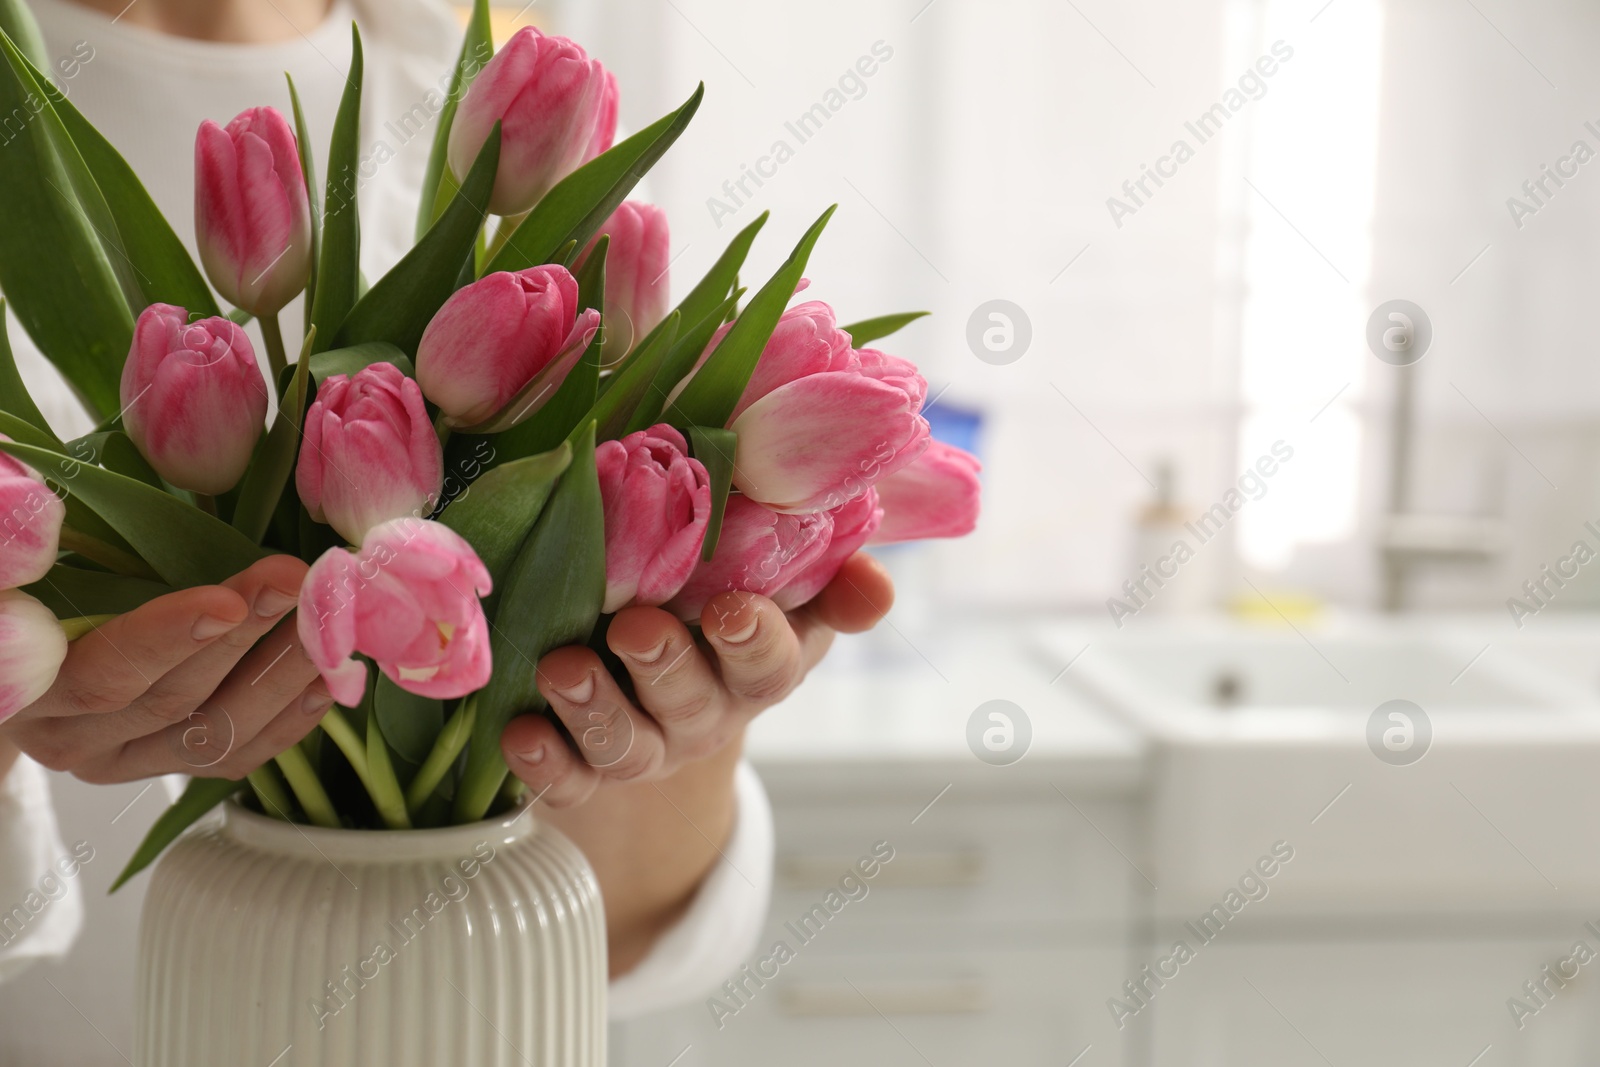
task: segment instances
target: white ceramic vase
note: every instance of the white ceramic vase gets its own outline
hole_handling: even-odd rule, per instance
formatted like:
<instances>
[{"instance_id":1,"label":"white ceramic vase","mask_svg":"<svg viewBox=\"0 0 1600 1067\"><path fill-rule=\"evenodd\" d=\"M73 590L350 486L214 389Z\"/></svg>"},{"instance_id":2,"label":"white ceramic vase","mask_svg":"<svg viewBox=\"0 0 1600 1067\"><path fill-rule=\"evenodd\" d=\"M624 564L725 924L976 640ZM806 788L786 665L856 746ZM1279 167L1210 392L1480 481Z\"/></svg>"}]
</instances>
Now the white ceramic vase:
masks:
<instances>
[{"instance_id":1,"label":"white ceramic vase","mask_svg":"<svg viewBox=\"0 0 1600 1067\"><path fill-rule=\"evenodd\" d=\"M529 812L462 827L394 832L328 830L273 821L229 802L221 819L180 838L157 865L141 919L134 1063L139 1067L441 1067L605 1067L607 957L602 907L593 873L574 844Z\"/></svg>"}]
</instances>

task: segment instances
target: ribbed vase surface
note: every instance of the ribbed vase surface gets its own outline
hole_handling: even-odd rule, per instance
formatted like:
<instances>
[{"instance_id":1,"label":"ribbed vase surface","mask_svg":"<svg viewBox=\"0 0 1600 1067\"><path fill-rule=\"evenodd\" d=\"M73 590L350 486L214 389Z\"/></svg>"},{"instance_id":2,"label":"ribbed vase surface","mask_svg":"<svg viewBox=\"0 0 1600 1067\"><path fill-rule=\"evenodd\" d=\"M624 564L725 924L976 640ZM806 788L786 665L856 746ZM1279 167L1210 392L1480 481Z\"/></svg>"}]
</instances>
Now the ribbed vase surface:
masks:
<instances>
[{"instance_id":1,"label":"ribbed vase surface","mask_svg":"<svg viewBox=\"0 0 1600 1067\"><path fill-rule=\"evenodd\" d=\"M268 819L229 803L219 823L189 833L170 848L155 870L140 924L136 1067L445 1067L604 1067L607 963L603 914L594 875L576 846L529 811L469 826L410 831L327 830Z\"/></svg>"}]
</instances>

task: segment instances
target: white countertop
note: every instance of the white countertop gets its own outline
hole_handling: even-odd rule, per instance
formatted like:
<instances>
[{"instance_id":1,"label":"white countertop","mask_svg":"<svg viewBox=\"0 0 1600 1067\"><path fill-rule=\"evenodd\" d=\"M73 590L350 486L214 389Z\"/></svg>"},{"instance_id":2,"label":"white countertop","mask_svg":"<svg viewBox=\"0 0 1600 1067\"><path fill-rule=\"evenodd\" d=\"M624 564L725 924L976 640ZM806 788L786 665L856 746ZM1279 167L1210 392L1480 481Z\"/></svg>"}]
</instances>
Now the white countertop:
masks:
<instances>
[{"instance_id":1,"label":"white countertop","mask_svg":"<svg viewBox=\"0 0 1600 1067\"><path fill-rule=\"evenodd\" d=\"M1049 664L1031 636L1037 624L1026 619L974 618L924 623L898 613L870 634L840 637L824 662L788 700L760 716L750 730L747 752L772 790L823 788L847 780L855 792L875 782L889 789L917 780L975 781L990 787L1037 787L1052 781L1078 789L1128 790L1142 782L1144 744L1135 730L1095 707L1058 676L1065 664ZM1033 736L1024 758L1008 767L993 767L980 760L967 745L967 722L979 704L998 699L1013 702L1027 717Z\"/></svg>"}]
</instances>

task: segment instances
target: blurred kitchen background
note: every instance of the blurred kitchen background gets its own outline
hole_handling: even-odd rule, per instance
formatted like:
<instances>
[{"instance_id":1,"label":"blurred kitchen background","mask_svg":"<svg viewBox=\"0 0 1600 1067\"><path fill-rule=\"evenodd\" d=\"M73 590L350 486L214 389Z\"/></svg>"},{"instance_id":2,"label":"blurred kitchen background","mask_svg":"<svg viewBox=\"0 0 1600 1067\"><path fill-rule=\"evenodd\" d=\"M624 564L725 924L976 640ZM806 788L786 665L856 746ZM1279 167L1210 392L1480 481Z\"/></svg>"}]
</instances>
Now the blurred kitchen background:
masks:
<instances>
[{"instance_id":1,"label":"blurred kitchen background","mask_svg":"<svg viewBox=\"0 0 1600 1067\"><path fill-rule=\"evenodd\" d=\"M538 0L497 8L504 33L529 22L575 37L619 76L624 125L638 130L707 82L698 118L649 180L673 221L673 279L681 292L760 211L773 212L747 273L764 278L824 206L842 205L811 262L812 290L850 321L894 310L934 311L882 345L919 362L930 379L936 432L974 448L985 462L985 516L969 539L884 551L901 593L885 627L841 643L803 691L758 721L749 744L778 816L778 892L761 950L713 999L613 1029L613 1062L633 1067L765 1064L1360 1065L1581 1065L1600 1057L1600 618L1600 368L1593 357L1600 218L1600 9L1574 0L815 0L802 6L710 0ZM39 1063L116 1063L131 1039L130 974L76 956L0 1004L0 1029ZM132 945L139 891L99 897L127 850L105 836L106 805L146 825L159 806L138 784L98 791L60 784L67 836L109 841L85 878L93 943ZM895 857L836 912L826 894L882 841ZM820 905L828 917L804 944L790 928ZM768 963L777 939L796 949L791 962ZM65 1001L99 1009L90 1026Z\"/></svg>"}]
</instances>

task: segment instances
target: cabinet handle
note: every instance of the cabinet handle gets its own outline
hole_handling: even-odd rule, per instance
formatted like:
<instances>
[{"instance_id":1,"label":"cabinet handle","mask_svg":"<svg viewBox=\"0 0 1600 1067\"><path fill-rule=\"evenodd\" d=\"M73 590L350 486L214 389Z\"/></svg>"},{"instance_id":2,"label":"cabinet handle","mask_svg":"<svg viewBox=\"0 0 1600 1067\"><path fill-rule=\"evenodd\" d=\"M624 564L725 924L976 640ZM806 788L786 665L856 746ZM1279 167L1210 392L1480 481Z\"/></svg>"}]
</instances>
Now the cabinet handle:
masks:
<instances>
[{"instance_id":1,"label":"cabinet handle","mask_svg":"<svg viewBox=\"0 0 1600 1067\"><path fill-rule=\"evenodd\" d=\"M899 853L891 863L882 866L870 883L871 887L932 888L966 887L979 884L984 880L985 867L983 855L975 851L955 851L942 853ZM842 856L802 855L782 855L776 861L777 880L782 887L792 889L814 889L835 885L844 873L852 870L855 859Z\"/></svg>"},{"instance_id":2,"label":"cabinet handle","mask_svg":"<svg viewBox=\"0 0 1600 1067\"><path fill-rule=\"evenodd\" d=\"M987 989L975 979L926 982L818 982L793 985L781 992L780 1007L786 1015L812 1017L848 1017L877 1015L938 1014L936 1015L984 1013L989 1007Z\"/></svg>"}]
</instances>

